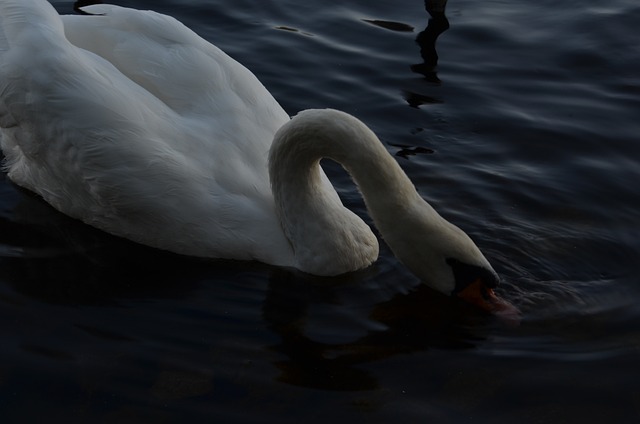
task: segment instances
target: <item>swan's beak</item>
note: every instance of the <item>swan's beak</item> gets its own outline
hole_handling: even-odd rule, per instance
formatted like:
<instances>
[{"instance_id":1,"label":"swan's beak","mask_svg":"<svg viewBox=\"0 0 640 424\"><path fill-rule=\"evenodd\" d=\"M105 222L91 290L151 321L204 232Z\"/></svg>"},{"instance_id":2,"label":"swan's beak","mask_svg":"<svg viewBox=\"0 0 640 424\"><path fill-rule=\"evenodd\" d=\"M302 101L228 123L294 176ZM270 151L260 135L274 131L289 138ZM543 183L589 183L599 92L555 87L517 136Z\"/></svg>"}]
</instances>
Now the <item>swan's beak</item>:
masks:
<instances>
[{"instance_id":1,"label":"swan's beak","mask_svg":"<svg viewBox=\"0 0 640 424\"><path fill-rule=\"evenodd\" d=\"M486 311L497 316L509 324L517 326L520 322L520 313L518 309L510 303L499 297L494 293L493 289L486 286L481 279L477 280L458 293L459 297L472 304L477 306Z\"/></svg>"}]
</instances>

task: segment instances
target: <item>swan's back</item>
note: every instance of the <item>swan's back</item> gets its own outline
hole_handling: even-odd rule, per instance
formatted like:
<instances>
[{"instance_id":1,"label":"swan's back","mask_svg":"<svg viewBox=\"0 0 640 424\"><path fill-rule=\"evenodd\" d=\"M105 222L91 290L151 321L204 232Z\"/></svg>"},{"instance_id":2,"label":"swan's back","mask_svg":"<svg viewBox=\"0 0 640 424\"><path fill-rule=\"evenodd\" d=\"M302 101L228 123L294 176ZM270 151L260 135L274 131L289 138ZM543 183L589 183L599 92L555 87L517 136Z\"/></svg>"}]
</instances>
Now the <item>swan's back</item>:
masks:
<instances>
[{"instance_id":1,"label":"swan's back","mask_svg":"<svg viewBox=\"0 0 640 424\"><path fill-rule=\"evenodd\" d=\"M254 119L259 119L261 124L275 131L289 119L270 94L249 70L231 58L215 46L207 42L174 18L151 11L141 11L110 5L94 5L82 8L96 16L65 15L61 17L64 23L65 35L72 44L97 54L116 66L121 72L164 102L173 110L183 115L202 113L210 116L244 114L248 105L262 112Z\"/></svg>"},{"instance_id":2,"label":"swan's back","mask_svg":"<svg viewBox=\"0 0 640 424\"><path fill-rule=\"evenodd\" d=\"M60 211L109 232L145 244L195 256L253 259L290 266L291 253L275 213L266 167L268 151L275 132L289 117L250 72L172 18L149 12L141 12L110 6L93 6L89 10L106 16L72 16L61 18L48 2L37 0L0 1L0 140L11 180L39 194Z\"/></svg>"}]
</instances>

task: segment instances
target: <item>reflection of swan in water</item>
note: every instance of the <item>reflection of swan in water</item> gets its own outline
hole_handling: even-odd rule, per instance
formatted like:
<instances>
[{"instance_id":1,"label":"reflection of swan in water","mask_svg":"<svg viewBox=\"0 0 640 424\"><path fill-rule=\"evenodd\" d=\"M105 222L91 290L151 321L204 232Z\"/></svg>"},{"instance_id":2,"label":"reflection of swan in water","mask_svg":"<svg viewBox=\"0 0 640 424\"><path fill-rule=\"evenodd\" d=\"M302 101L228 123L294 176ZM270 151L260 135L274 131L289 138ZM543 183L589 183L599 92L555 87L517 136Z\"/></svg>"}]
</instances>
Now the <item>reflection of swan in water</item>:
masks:
<instances>
[{"instance_id":1,"label":"reflection of swan in water","mask_svg":"<svg viewBox=\"0 0 640 424\"><path fill-rule=\"evenodd\" d=\"M438 37L449 28L449 23L446 17L445 12L447 0L425 0L425 6L431 17L426 28L418 34L416 41L420 47L420 51L423 62L419 64L412 65L411 68L413 72L421 74L428 80L434 82L439 82L436 72L438 61L438 56L436 48L436 42Z\"/></svg>"},{"instance_id":2,"label":"reflection of swan in water","mask_svg":"<svg viewBox=\"0 0 640 424\"><path fill-rule=\"evenodd\" d=\"M271 279L263 311L263 316L270 329L279 336L279 340L269 348L283 355L275 364L280 371L279 380L293 385L328 390L369 390L378 388L377 376L367 371L364 365L394 357L434 349L472 349L484 340L482 335L474 334L474 327L483 322L483 317L470 313L466 304L444 296L423 285L418 286L406 293L400 293L372 305L367 305L366 294L361 294L354 306L352 298L345 306L340 295L340 287L322 287L303 284L282 272L275 273ZM326 308L331 312L334 308L347 309L352 312L341 318L323 320L321 311ZM319 328L320 335L314 336L314 328ZM347 291L355 289L346 284Z\"/></svg>"},{"instance_id":3,"label":"reflection of swan in water","mask_svg":"<svg viewBox=\"0 0 640 424\"><path fill-rule=\"evenodd\" d=\"M491 311L511 309L492 294L499 279L480 251L465 233L439 216L418 194L408 178L377 138L363 123L346 113L330 110L305 111L291 120L270 94L248 70L169 16L106 5L91 6L86 10L99 16L59 16L45 0L13 0L0 4L0 120L2 148L11 180L35 192L60 211L110 233L146 245L190 256L252 260L295 268L313 274L331 276L368 267L378 256L378 242L368 225L343 206L318 163L323 156L339 161L356 181L375 224L397 257L428 285L446 294L458 293Z\"/></svg>"}]
</instances>

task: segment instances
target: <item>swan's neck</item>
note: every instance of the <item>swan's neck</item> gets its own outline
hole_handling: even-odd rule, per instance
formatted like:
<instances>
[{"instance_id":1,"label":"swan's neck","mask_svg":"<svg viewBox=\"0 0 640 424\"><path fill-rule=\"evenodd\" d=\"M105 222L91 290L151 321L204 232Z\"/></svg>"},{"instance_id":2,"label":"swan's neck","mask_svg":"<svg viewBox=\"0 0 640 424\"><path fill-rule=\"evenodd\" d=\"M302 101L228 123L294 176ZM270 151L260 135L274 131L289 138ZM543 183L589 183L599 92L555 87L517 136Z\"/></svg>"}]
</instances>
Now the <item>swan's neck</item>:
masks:
<instances>
[{"instance_id":1,"label":"swan's neck","mask_svg":"<svg viewBox=\"0 0 640 424\"><path fill-rule=\"evenodd\" d=\"M369 212L378 228L388 242L394 240L398 225L402 223L402 216L412 209L415 203L424 203L415 190L414 186L372 131L357 119L347 114L331 110L310 110L300 114L282 127L275 136L270 155L270 175L273 192L283 228L294 249L298 268L311 273L325 275L338 274L366 267L376 259L378 254L377 240L365 223L342 205L333 188L327 180L319 164L321 158L329 158L339 163L349 172L361 191Z\"/></svg>"}]
</instances>

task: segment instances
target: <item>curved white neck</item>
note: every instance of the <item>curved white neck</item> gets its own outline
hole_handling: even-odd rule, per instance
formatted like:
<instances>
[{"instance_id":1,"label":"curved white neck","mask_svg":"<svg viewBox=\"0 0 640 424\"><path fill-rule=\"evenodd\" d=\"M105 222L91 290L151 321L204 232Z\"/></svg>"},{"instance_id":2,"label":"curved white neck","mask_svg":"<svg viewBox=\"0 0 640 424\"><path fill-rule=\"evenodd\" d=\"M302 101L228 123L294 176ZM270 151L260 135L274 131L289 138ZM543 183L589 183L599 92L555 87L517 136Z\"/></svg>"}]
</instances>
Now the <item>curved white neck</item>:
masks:
<instances>
[{"instance_id":1,"label":"curved white neck","mask_svg":"<svg viewBox=\"0 0 640 424\"><path fill-rule=\"evenodd\" d=\"M310 110L301 113L280 129L276 135L270 152L269 167L272 189L283 228L294 249L298 268L311 273L323 275L333 275L364 268L377 259L378 251L377 241L370 229L361 219L344 207L323 173L319 163L322 158L329 158L339 163L349 172L361 191L369 212L378 228L393 249L395 228L402 217L416 202L424 203L407 176L371 130L354 117L342 112L331 110Z\"/></svg>"}]
</instances>

